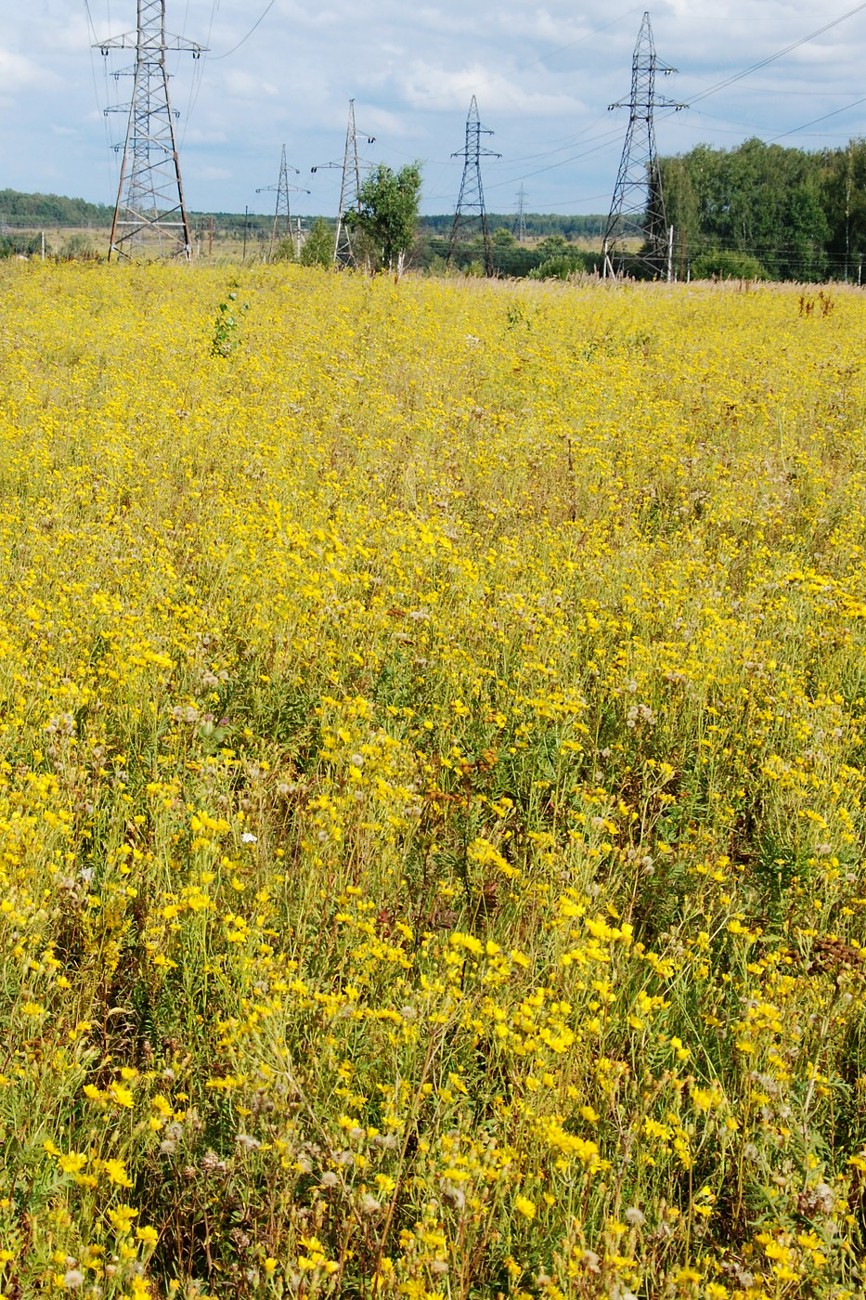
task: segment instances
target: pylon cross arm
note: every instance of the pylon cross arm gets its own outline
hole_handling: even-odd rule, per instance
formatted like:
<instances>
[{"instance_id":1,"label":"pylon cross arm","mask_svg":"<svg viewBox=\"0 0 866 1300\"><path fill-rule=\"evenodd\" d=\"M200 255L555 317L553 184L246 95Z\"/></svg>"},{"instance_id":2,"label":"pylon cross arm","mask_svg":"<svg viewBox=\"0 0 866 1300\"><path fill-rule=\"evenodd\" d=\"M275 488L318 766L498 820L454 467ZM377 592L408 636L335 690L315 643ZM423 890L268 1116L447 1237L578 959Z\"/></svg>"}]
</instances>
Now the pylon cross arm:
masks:
<instances>
[{"instance_id":1,"label":"pylon cross arm","mask_svg":"<svg viewBox=\"0 0 866 1300\"><path fill-rule=\"evenodd\" d=\"M189 52L197 55L209 52L209 47L204 46L180 36L166 36L165 41L148 39L140 41L136 32L129 32L118 36L99 41L93 43L93 48L99 49L105 53L113 49L125 49L152 48L165 51L172 51Z\"/></svg>"}]
</instances>

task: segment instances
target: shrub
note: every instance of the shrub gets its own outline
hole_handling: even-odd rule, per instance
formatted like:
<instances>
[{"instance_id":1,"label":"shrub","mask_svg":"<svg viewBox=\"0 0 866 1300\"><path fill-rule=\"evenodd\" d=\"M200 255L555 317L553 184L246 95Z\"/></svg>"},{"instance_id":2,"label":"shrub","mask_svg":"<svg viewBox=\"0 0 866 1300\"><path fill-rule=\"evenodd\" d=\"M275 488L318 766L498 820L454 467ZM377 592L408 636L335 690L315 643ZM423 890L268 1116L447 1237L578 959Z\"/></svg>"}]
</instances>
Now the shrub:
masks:
<instances>
[{"instance_id":1,"label":"shrub","mask_svg":"<svg viewBox=\"0 0 866 1300\"><path fill-rule=\"evenodd\" d=\"M747 253L718 249L708 251L698 256L692 264L691 273L693 279L717 279L726 280L733 279L764 280L768 278L766 271L757 258Z\"/></svg>"}]
</instances>

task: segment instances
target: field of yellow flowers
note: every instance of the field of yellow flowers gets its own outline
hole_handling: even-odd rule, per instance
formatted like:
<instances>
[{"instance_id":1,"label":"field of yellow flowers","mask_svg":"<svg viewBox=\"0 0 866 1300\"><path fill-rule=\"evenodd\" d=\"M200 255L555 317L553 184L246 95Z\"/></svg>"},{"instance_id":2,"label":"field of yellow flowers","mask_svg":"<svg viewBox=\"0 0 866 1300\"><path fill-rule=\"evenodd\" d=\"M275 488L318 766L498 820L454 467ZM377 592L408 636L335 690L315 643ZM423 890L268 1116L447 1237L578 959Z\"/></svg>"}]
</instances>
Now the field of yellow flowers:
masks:
<instances>
[{"instance_id":1,"label":"field of yellow flowers","mask_svg":"<svg viewBox=\"0 0 866 1300\"><path fill-rule=\"evenodd\" d=\"M853 290L515 285L375 279L284 268L58 267L18 264L0 270L0 1289L5 1300L72 1294L89 1300L284 1297L766 1300L863 1296L866 1205L866 369L866 302Z\"/></svg>"}]
</instances>

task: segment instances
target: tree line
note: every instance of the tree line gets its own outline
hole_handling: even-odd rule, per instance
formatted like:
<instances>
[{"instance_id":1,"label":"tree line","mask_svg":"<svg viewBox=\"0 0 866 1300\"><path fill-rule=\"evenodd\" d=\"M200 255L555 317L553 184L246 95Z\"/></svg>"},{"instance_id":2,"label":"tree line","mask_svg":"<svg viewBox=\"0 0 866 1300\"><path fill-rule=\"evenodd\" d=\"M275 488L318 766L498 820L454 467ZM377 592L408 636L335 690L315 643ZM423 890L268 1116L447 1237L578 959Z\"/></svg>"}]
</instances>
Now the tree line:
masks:
<instances>
[{"instance_id":1,"label":"tree line","mask_svg":"<svg viewBox=\"0 0 866 1300\"><path fill-rule=\"evenodd\" d=\"M91 225L103 227L111 223L113 206L92 203L80 198L70 198L52 194L26 193L7 188L0 190L0 233L6 235L14 231L37 224L41 227L82 227Z\"/></svg>"},{"instance_id":2,"label":"tree line","mask_svg":"<svg viewBox=\"0 0 866 1300\"><path fill-rule=\"evenodd\" d=\"M866 251L866 140L852 140L844 147L811 152L750 139L733 150L700 145L684 155L661 158L650 186L661 186L668 225L674 228L674 268L677 278L704 278L711 275L805 281L842 280L861 282ZM648 211L656 210L652 194Z\"/></svg>"}]
</instances>

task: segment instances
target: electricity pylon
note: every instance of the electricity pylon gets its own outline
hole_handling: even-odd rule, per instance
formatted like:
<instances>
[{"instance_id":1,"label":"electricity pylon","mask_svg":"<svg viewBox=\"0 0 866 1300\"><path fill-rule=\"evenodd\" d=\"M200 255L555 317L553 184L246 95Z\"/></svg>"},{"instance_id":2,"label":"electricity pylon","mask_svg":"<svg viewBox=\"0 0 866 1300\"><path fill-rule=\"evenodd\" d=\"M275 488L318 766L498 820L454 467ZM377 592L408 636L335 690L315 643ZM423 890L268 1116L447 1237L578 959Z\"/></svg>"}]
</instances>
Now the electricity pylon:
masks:
<instances>
[{"instance_id":1,"label":"electricity pylon","mask_svg":"<svg viewBox=\"0 0 866 1300\"><path fill-rule=\"evenodd\" d=\"M185 38L165 35L165 0L137 0L137 30L98 43L104 57L112 49L135 49L133 91L128 110L127 127L118 190L111 231L109 256L128 257L148 249L162 256L191 257L191 229L185 203L165 59L166 50L187 51L199 59L205 48Z\"/></svg>"},{"instance_id":2,"label":"electricity pylon","mask_svg":"<svg viewBox=\"0 0 866 1300\"><path fill-rule=\"evenodd\" d=\"M485 272L490 277L493 273L492 251L489 228L484 199L480 162L482 156L501 158L500 154L481 146L481 135L493 135L493 130L481 127L476 98L473 94L467 117L464 151L455 151L451 156L464 158L464 167L455 215L452 226L446 263L450 265L462 226L471 221L476 222L480 227L483 244Z\"/></svg>"},{"instance_id":3,"label":"electricity pylon","mask_svg":"<svg viewBox=\"0 0 866 1300\"><path fill-rule=\"evenodd\" d=\"M656 53L649 13L645 11L633 56L630 99L609 105L610 110L627 107L630 112L625 141L602 242L603 275L615 277L614 260L617 248L627 239L638 237L642 240L641 257L658 276L667 262L668 229L655 141L654 113L657 108L671 108L678 111L686 106L656 95L656 75L672 75L677 70L660 62Z\"/></svg>"},{"instance_id":4,"label":"electricity pylon","mask_svg":"<svg viewBox=\"0 0 866 1300\"><path fill-rule=\"evenodd\" d=\"M265 186L256 188L256 193L276 191L275 215L272 230L269 254L272 258L278 239L292 239L290 203L290 192L310 194L310 191L294 184L290 185L288 179L289 170L299 175L299 169L287 164L285 143L283 144L278 182L277 186ZM299 247L295 251L299 253Z\"/></svg>"},{"instance_id":5,"label":"electricity pylon","mask_svg":"<svg viewBox=\"0 0 866 1300\"><path fill-rule=\"evenodd\" d=\"M526 239L525 205L526 193L524 186L522 184L517 194L517 213L514 225L514 233L519 243L524 243Z\"/></svg>"},{"instance_id":6,"label":"electricity pylon","mask_svg":"<svg viewBox=\"0 0 866 1300\"><path fill-rule=\"evenodd\" d=\"M311 168L312 173L328 168L340 169L342 173L340 199L337 217L334 251L334 263L341 266L355 266L356 262L350 225L346 221L346 213L358 209L361 184L361 161L358 145L358 132L355 119L354 98L349 103L349 111L343 161L320 164ZM374 135L366 135L367 145L375 142Z\"/></svg>"}]
</instances>

